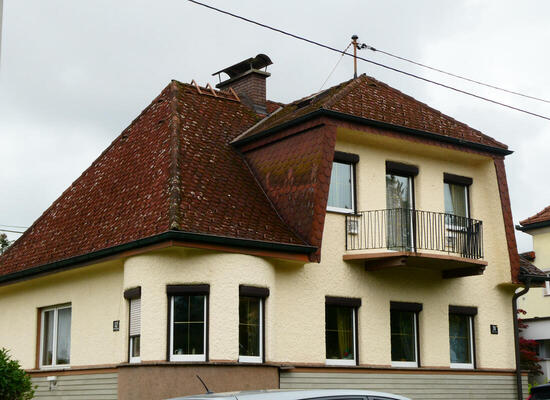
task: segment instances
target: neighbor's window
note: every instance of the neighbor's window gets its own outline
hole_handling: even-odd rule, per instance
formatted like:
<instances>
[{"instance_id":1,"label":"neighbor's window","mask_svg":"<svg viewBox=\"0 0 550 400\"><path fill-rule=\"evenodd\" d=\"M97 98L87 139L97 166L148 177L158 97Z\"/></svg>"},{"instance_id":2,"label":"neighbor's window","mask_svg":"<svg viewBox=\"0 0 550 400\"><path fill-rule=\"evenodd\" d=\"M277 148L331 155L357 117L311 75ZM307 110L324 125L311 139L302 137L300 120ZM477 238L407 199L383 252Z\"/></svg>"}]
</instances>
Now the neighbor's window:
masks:
<instances>
[{"instance_id":1,"label":"neighbor's window","mask_svg":"<svg viewBox=\"0 0 550 400\"><path fill-rule=\"evenodd\" d=\"M450 351L450 362L452 368L466 368L470 369L474 368L474 349L473 322L474 316L477 312L477 308L469 307L449 306L449 329Z\"/></svg>"},{"instance_id":2,"label":"neighbor's window","mask_svg":"<svg viewBox=\"0 0 550 400\"><path fill-rule=\"evenodd\" d=\"M181 294L170 296L171 323L170 336L170 361L206 361L206 338L207 326L206 322L207 308L207 295L196 293L185 293Z\"/></svg>"},{"instance_id":3,"label":"neighbor's window","mask_svg":"<svg viewBox=\"0 0 550 400\"><path fill-rule=\"evenodd\" d=\"M357 308L360 303L360 299L335 298L327 297L325 308L325 331L326 353L326 363L334 365L356 365L357 361L356 353L357 349L356 327L357 323Z\"/></svg>"},{"instance_id":4,"label":"neighbor's window","mask_svg":"<svg viewBox=\"0 0 550 400\"><path fill-rule=\"evenodd\" d=\"M391 336L391 356L392 366L399 367L418 367L418 313L422 308L421 304L415 303L402 303L392 302L390 314Z\"/></svg>"},{"instance_id":5,"label":"neighbor's window","mask_svg":"<svg viewBox=\"0 0 550 400\"><path fill-rule=\"evenodd\" d=\"M56 307L46 308L41 311L41 346L40 367L68 366L70 362L71 323L71 305L65 305Z\"/></svg>"},{"instance_id":6,"label":"neighbor's window","mask_svg":"<svg viewBox=\"0 0 550 400\"><path fill-rule=\"evenodd\" d=\"M256 297L249 297L241 296L239 299L239 362L262 362L263 343L262 342L263 320L263 299Z\"/></svg>"},{"instance_id":7,"label":"neighbor's window","mask_svg":"<svg viewBox=\"0 0 550 400\"><path fill-rule=\"evenodd\" d=\"M550 281L545 281L544 296L550 296ZM550 272L549 274L546 270L547 275L550 276Z\"/></svg>"},{"instance_id":8,"label":"neighbor's window","mask_svg":"<svg viewBox=\"0 0 550 400\"><path fill-rule=\"evenodd\" d=\"M130 311L129 334L129 362L140 362L140 342L141 320L141 298L137 298L133 299L130 299Z\"/></svg>"}]
</instances>

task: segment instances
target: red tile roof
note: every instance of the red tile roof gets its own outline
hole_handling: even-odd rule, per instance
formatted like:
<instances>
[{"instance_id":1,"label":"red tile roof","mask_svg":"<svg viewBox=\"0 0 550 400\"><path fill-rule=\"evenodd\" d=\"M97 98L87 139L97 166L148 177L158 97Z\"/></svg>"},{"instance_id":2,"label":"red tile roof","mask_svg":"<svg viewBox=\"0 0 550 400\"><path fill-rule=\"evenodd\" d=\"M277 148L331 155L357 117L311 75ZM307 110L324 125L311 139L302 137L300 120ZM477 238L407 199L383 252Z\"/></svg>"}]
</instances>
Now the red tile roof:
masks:
<instances>
[{"instance_id":1,"label":"red tile roof","mask_svg":"<svg viewBox=\"0 0 550 400\"><path fill-rule=\"evenodd\" d=\"M0 258L0 276L108 248L165 232L171 229L190 232L287 244L305 244L282 221L255 180L242 157L228 143L259 120L256 114L229 95L199 94L196 87L173 81L99 157L37 220Z\"/></svg>"},{"instance_id":2,"label":"red tile roof","mask_svg":"<svg viewBox=\"0 0 550 400\"><path fill-rule=\"evenodd\" d=\"M550 206L548 206L536 214L528 218L521 221L520 222L521 225L524 226L542 222L550 221Z\"/></svg>"},{"instance_id":3,"label":"red tile roof","mask_svg":"<svg viewBox=\"0 0 550 400\"><path fill-rule=\"evenodd\" d=\"M433 133L506 150L507 146L476 130L401 92L371 77L362 75L356 79L349 80L326 90L293 102L285 106L281 110L266 117L262 122L238 137L237 141L254 136L256 134L320 109L329 110L412 129Z\"/></svg>"}]
</instances>

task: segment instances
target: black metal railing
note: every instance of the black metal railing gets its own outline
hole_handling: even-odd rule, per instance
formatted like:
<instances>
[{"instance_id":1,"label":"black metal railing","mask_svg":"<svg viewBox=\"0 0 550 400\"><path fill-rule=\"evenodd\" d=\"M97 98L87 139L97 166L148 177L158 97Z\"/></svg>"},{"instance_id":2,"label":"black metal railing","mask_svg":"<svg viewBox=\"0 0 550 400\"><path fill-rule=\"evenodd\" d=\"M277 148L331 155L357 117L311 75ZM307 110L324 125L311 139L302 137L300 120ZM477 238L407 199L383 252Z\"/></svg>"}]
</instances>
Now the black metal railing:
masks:
<instances>
[{"instance_id":1,"label":"black metal railing","mask_svg":"<svg viewBox=\"0 0 550 400\"><path fill-rule=\"evenodd\" d=\"M362 211L355 214L346 215L346 250L383 249L409 251L429 250L443 252L466 258L475 259L483 259L483 230L482 221L446 213L396 208L380 210Z\"/></svg>"}]
</instances>

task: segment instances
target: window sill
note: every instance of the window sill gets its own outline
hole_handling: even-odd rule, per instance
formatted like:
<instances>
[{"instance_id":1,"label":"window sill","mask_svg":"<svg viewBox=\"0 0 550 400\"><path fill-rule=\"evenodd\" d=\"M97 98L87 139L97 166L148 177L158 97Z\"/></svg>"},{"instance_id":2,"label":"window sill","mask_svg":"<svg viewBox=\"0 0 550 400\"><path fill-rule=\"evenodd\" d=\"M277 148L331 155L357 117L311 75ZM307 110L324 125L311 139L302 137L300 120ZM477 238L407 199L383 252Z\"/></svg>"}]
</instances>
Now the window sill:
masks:
<instances>
[{"instance_id":1,"label":"window sill","mask_svg":"<svg viewBox=\"0 0 550 400\"><path fill-rule=\"evenodd\" d=\"M391 367L394 368L419 368L417 362L396 362L392 361L391 363Z\"/></svg>"},{"instance_id":2,"label":"window sill","mask_svg":"<svg viewBox=\"0 0 550 400\"><path fill-rule=\"evenodd\" d=\"M451 369L455 369L470 370L474 370L474 368L473 364L459 363L451 363L450 366Z\"/></svg>"},{"instance_id":3,"label":"window sill","mask_svg":"<svg viewBox=\"0 0 550 400\"><path fill-rule=\"evenodd\" d=\"M325 364L328 366L355 366L357 365L356 360L352 359L326 359Z\"/></svg>"},{"instance_id":4,"label":"window sill","mask_svg":"<svg viewBox=\"0 0 550 400\"><path fill-rule=\"evenodd\" d=\"M354 215L356 214L355 210L349 209L340 208L327 206L327 207L326 211L329 212L337 214Z\"/></svg>"},{"instance_id":5,"label":"window sill","mask_svg":"<svg viewBox=\"0 0 550 400\"><path fill-rule=\"evenodd\" d=\"M41 371L62 371L67 370L71 368L70 365L65 365L61 366L59 365L55 365L53 366L40 366L39 369Z\"/></svg>"},{"instance_id":6,"label":"window sill","mask_svg":"<svg viewBox=\"0 0 550 400\"><path fill-rule=\"evenodd\" d=\"M204 354L202 355L174 355L170 356L170 361L179 362L205 362L206 358Z\"/></svg>"},{"instance_id":7,"label":"window sill","mask_svg":"<svg viewBox=\"0 0 550 400\"><path fill-rule=\"evenodd\" d=\"M263 363L263 361L262 357L248 356L239 356L238 361L239 363L250 364L259 364Z\"/></svg>"}]
</instances>

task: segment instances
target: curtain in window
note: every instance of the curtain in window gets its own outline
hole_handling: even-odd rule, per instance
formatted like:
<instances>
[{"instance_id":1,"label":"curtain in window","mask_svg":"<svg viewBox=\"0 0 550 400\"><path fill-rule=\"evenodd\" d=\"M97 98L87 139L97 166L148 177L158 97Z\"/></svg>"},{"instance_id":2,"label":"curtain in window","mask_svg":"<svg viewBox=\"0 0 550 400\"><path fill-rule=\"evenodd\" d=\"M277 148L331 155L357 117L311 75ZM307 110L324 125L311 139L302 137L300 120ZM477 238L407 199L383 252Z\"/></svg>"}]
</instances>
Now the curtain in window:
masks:
<instances>
[{"instance_id":1,"label":"curtain in window","mask_svg":"<svg viewBox=\"0 0 550 400\"><path fill-rule=\"evenodd\" d=\"M472 362L471 357L470 328L470 316L464 315L450 314L449 317L450 352L451 363L464 363L468 364Z\"/></svg>"},{"instance_id":2,"label":"curtain in window","mask_svg":"<svg viewBox=\"0 0 550 400\"><path fill-rule=\"evenodd\" d=\"M414 312L406 311L391 311L391 345L392 361L405 362L412 362L416 361L416 345L415 328L414 324L415 316Z\"/></svg>"},{"instance_id":3,"label":"curtain in window","mask_svg":"<svg viewBox=\"0 0 550 400\"><path fill-rule=\"evenodd\" d=\"M244 356L260 356L260 342L261 338L260 325L260 315L261 299L254 297L240 297L239 302L239 312L240 316L239 325L239 355Z\"/></svg>"},{"instance_id":4,"label":"curtain in window","mask_svg":"<svg viewBox=\"0 0 550 400\"><path fill-rule=\"evenodd\" d=\"M330 306L326 305L326 359L354 359L354 348L353 315L354 309L350 307Z\"/></svg>"},{"instance_id":5,"label":"curtain in window","mask_svg":"<svg viewBox=\"0 0 550 400\"><path fill-rule=\"evenodd\" d=\"M402 176L388 174L386 177L386 197L387 219L387 248L393 249L409 250L412 246L412 234L411 230L412 224L412 211L410 178Z\"/></svg>"},{"instance_id":6,"label":"curtain in window","mask_svg":"<svg viewBox=\"0 0 550 400\"><path fill-rule=\"evenodd\" d=\"M455 184L445 183L445 213L465 217L467 216L466 193L466 186L462 185Z\"/></svg>"},{"instance_id":7,"label":"curtain in window","mask_svg":"<svg viewBox=\"0 0 550 400\"><path fill-rule=\"evenodd\" d=\"M70 364L70 340L71 312L71 308L63 308L58 310L57 343L56 356L57 360L57 364Z\"/></svg>"},{"instance_id":8,"label":"curtain in window","mask_svg":"<svg viewBox=\"0 0 550 400\"><path fill-rule=\"evenodd\" d=\"M346 209L352 209L352 194L351 171L352 166L349 164L334 162L332 169L331 178L328 201L328 206Z\"/></svg>"},{"instance_id":9,"label":"curtain in window","mask_svg":"<svg viewBox=\"0 0 550 400\"><path fill-rule=\"evenodd\" d=\"M55 310L52 310L44 312L43 317L43 328L42 361L42 365L52 365L53 361L53 344L54 322L54 316Z\"/></svg>"}]
</instances>

